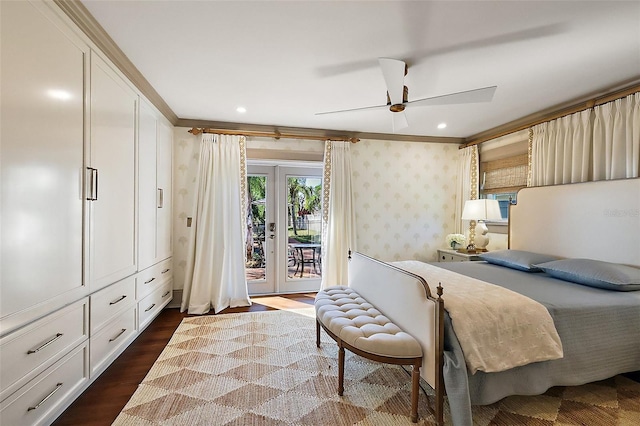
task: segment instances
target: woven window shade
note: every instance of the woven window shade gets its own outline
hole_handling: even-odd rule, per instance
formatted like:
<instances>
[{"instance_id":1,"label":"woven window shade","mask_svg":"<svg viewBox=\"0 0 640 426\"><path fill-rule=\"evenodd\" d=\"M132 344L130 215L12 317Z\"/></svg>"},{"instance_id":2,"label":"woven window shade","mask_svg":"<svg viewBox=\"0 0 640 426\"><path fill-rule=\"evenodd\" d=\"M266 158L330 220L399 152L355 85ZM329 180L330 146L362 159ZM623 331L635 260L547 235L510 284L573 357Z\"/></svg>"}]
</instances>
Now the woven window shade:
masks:
<instances>
[{"instance_id":1,"label":"woven window shade","mask_svg":"<svg viewBox=\"0 0 640 426\"><path fill-rule=\"evenodd\" d=\"M480 171L480 181L482 193L487 194L514 192L522 188L526 187L528 171L527 166L528 158L527 154L523 154L503 159L486 162L481 162Z\"/></svg>"}]
</instances>

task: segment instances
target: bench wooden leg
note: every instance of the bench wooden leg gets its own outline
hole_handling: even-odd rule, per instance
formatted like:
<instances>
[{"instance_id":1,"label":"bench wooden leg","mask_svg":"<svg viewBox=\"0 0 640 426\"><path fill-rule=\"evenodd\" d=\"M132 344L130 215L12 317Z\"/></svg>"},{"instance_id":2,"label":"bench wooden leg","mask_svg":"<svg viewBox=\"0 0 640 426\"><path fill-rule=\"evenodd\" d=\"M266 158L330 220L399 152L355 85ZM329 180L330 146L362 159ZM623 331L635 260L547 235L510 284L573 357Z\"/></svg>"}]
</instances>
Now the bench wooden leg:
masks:
<instances>
[{"instance_id":1,"label":"bench wooden leg","mask_svg":"<svg viewBox=\"0 0 640 426\"><path fill-rule=\"evenodd\" d=\"M344 391L344 368L345 352L344 348L340 343L339 345L339 349L338 364L339 372L338 370L339 375L338 378L339 382L338 393L339 396L342 396Z\"/></svg>"},{"instance_id":2,"label":"bench wooden leg","mask_svg":"<svg viewBox=\"0 0 640 426\"><path fill-rule=\"evenodd\" d=\"M421 363L417 362L413 365L412 372L412 383L411 406L411 420L413 423L417 423L418 417L417 409L418 410L419 391L420 371L420 367Z\"/></svg>"},{"instance_id":3,"label":"bench wooden leg","mask_svg":"<svg viewBox=\"0 0 640 426\"><path fill-rule=\"evenodd\" d=\"M317 347L320 347L320 323L318 319L316 319L316 343Z\"/></svg>"}]
</instances>

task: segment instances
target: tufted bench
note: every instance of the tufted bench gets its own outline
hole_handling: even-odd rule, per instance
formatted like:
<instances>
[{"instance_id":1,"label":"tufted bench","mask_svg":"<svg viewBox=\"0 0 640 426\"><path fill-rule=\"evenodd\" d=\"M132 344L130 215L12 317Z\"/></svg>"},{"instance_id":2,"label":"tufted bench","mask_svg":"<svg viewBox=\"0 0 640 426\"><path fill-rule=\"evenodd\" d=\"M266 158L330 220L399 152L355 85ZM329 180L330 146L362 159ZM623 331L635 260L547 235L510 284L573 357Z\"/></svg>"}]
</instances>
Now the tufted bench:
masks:
<instances>
[{"instance_id":1,"label":"tufted bench","mask_svg":"<svg viewBox=\"0 0 640 426\"><path fill-rule=\"evenodd\" d=\"M347 286L334 286L318 292L315 299L316 323L316 345L320 347L320 326L337 342L339 349L338 361L339 375L338 395L343 395L344 387L344 352L345 348L358 355L374 361L400 365L412 365L412 396L411 421L417 422L418 393L420 376L420 367L422 363L422 349L418 342L410 335L400 329L357 293Z\"/></svg>"}]
</instances>

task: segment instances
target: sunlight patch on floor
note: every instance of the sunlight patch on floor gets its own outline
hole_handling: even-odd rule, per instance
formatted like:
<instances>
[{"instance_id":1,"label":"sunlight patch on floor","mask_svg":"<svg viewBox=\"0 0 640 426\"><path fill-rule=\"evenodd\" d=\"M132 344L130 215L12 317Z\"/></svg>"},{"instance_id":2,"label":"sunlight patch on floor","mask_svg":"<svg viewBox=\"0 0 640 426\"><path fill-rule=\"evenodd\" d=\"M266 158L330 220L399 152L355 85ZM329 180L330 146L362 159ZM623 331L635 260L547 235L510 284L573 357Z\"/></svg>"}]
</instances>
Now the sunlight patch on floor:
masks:
<instances>
[{"instance_id":1,"label":"sunlight patch on floor","mask_svg":"<svg viewBox=\"0 0 640 426\"><path fill-rule=\"evenodd\" d=\"M284 310L310 317L315 317L315 309L313 305L293 300L278 296L267 296L263 297L258 297L252 298L252 302L280 310Z\"/></svg>"}]
</instances>

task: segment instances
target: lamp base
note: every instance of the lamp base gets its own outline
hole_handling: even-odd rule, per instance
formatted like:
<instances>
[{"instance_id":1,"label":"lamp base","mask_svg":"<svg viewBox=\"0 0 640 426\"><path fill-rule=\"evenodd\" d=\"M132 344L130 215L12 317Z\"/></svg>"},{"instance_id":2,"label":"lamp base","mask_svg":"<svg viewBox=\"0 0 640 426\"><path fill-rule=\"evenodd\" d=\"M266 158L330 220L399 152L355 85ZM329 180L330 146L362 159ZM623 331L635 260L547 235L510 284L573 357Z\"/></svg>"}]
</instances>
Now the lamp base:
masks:
<instances>
[{"instance_id":1,"label":"lamp base","mask_svg":"<svg viewBox=\"0 0 640 426\"><path fill-rule=\"evenodd\" d=\"M475 231L475 242L476 250L483 251L487 251L486 248L489 242L488 229L484 221L478 220Z\"/></svg>"}]
</instances>

